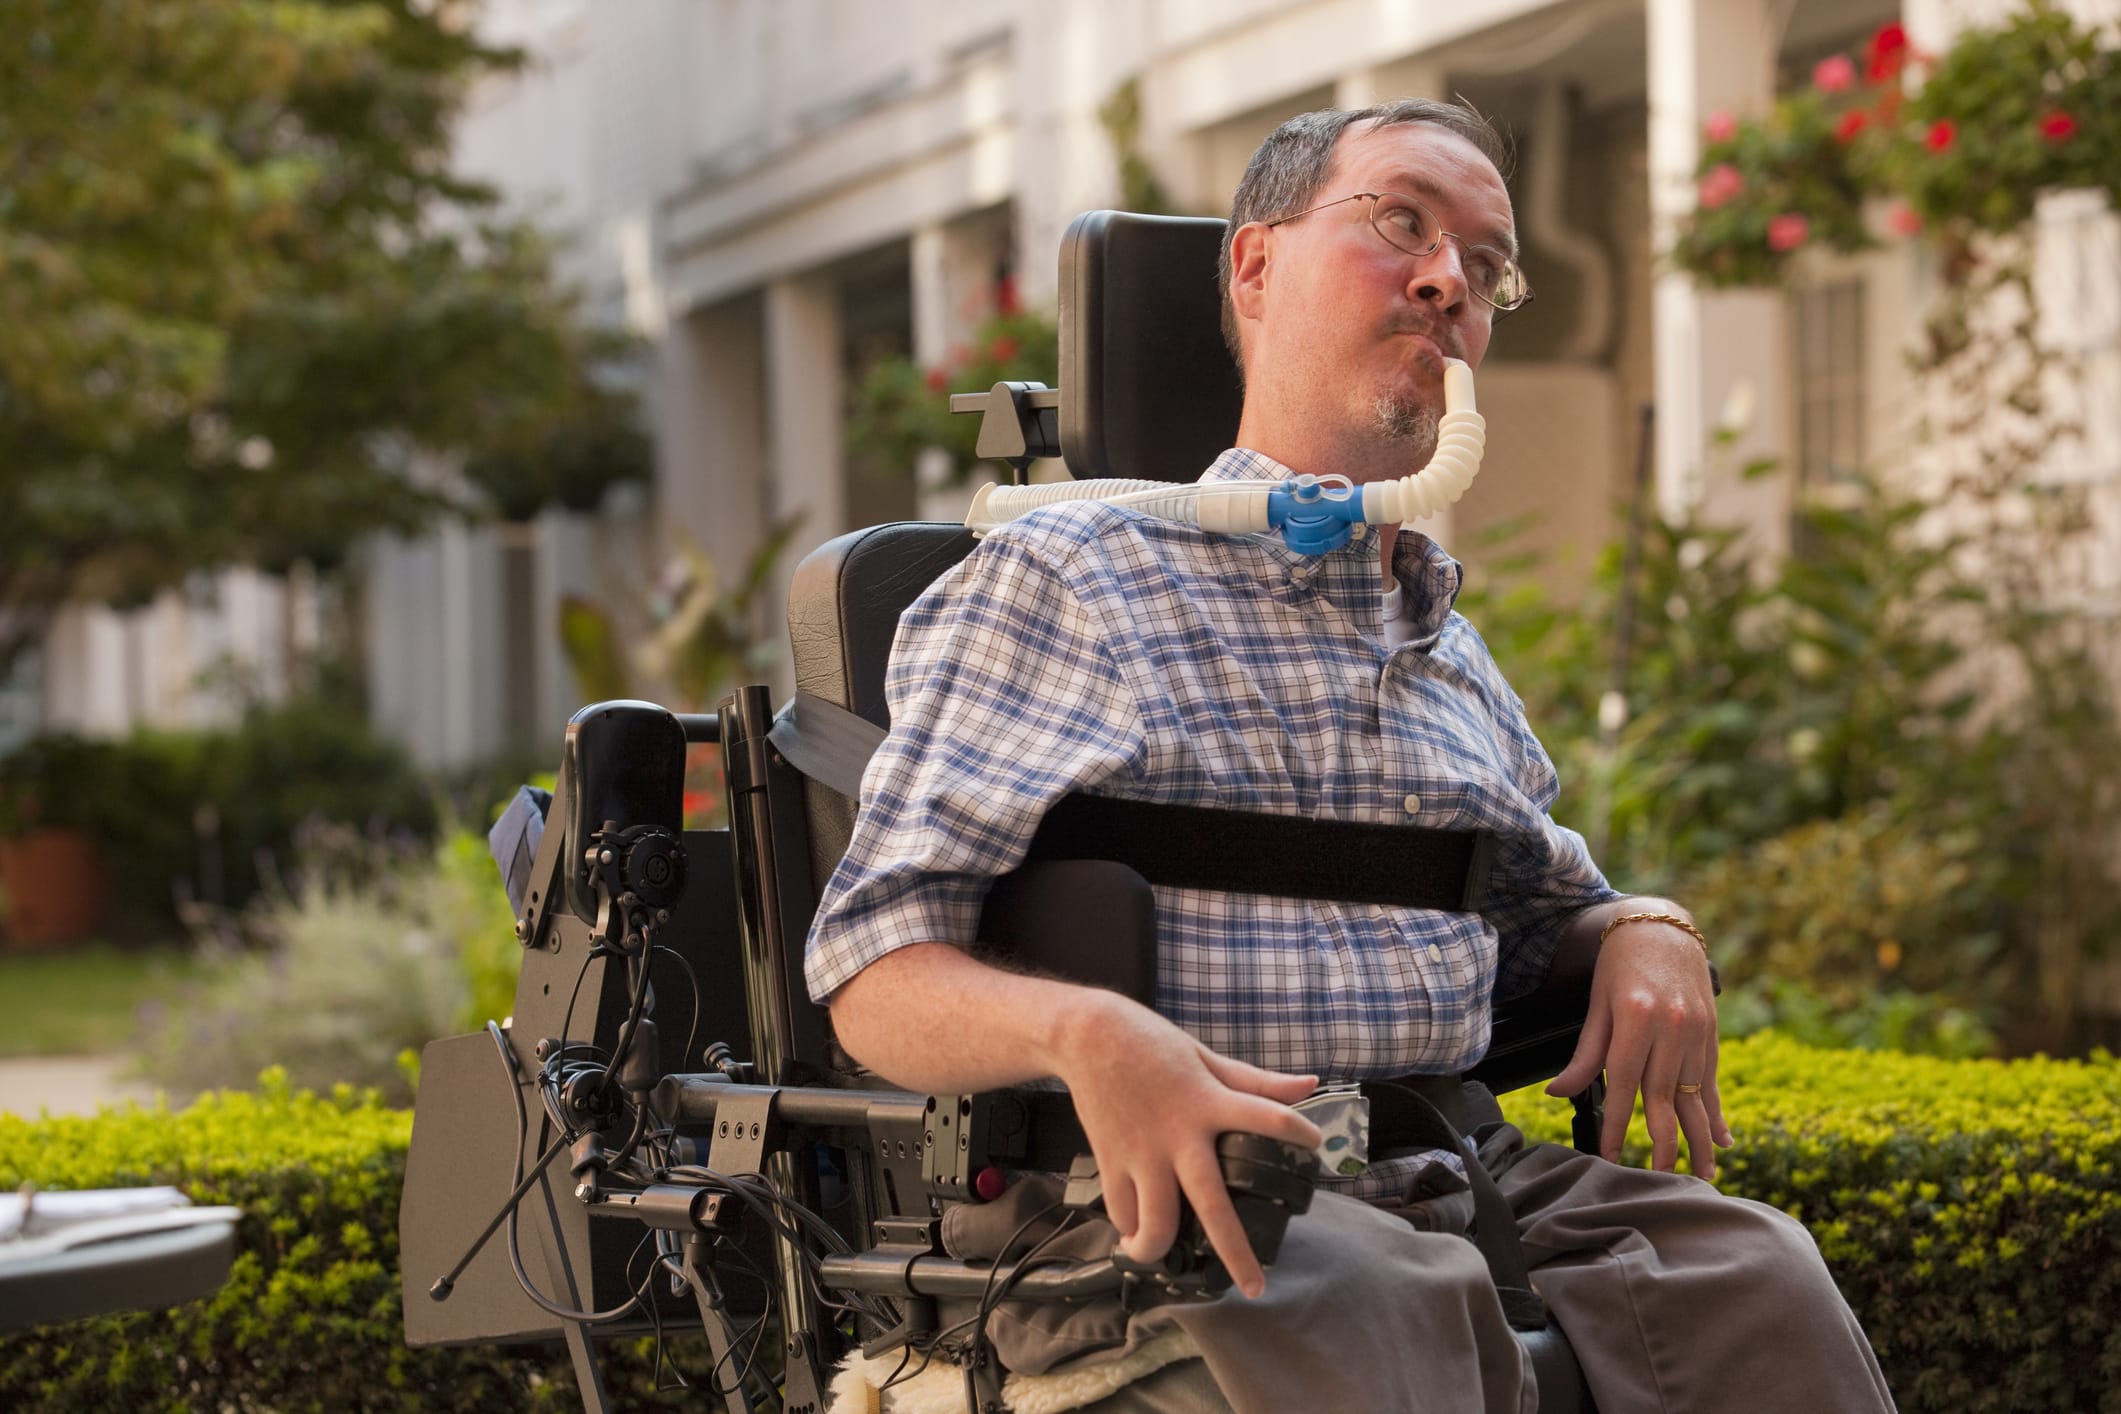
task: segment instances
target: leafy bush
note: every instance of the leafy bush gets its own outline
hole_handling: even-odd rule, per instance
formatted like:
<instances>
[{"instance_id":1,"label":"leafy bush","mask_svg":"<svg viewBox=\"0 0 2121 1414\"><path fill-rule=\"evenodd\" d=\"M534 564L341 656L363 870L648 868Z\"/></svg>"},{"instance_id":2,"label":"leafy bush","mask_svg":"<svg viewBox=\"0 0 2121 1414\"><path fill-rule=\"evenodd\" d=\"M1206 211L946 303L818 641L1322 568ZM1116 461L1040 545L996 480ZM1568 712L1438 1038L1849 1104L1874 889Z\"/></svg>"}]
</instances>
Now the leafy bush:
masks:
<instances>
[{"instance_id":1,"label":"leafy bush","mask_svg":"<svg viewBox=\"0 0 2121 1414\"><path fill-rule=\"evenodd\" d=\"M973 345L952 350L945 364L925 369L909 357L890 357L873 361L851 391L846 433L847 446L854 453L871 456L889 470L910 474L921 451L938 447L950 455L950 480L957 485L971 480L980 463L976 450L981 418L950 413L947 400L952 392L984 392L1000 381L1037 381L1053 387L1058 381L1057 329L1051 317L1016 307L1012 282L1004 281L996 298L997 311L978 330Z\"/></svg>"},{"instance_id":2,"label":"leafy bush","mask_svg":"<svg viewBox=\"0 0 2121 1414\"><path fill-rule=\"evenodd\" d=\"M172 1183L201 1203L243 1207L232 1278L217 1296L165 1311L117 1315L0 1336L0 1407L21 1411L137 1410L436 1411L580 1409L580 1401L562 1349L409 1349L403 1344L397 1258L397 1212L412 1116L342 1085L324 1096L294 1089L278 1071L265 1075L261 1094L211 1094L181 1113L128 1106L92 1117L28 1121L0 1114L0 1184L66 1189ZM644 1341L606 1345L606 1379L620 1407L658 1406ZM709 1363L688 1345L672 1344L672 1354L697 1374Z\"/></svg>"},{"instance_id":3,"label":"leafy bush","mask_svg":"<svg viewBox=\"0 0 2121 1414\"><path fill-rule=\"evenodd\" d=\"M1718 1189L1780 1207L1806 1223L1874 1346L1900 1408L1930 1414L2018 1414L2019 1410L2121 1410L2121 1264L2121 1063L2103 1052L2084 1062L2038 1059L2002 1062L1824 1051L1767 1034L1725 1045L1718 1077L1738 1146L1719 1155ZM1505 1112L1533 1137L1567 1144L1569 1109L1534 1088L1503 1099ZM1627 1162L1647 1163L1648 1144L1638 1116L1628 1144Z\"/></svg>"},{"instance_id":4,"label":"leafy bush","mask_svg":"<svg viewBox=\"0 0 2121 1414\"><path fill-rule=\"evenodd\" d=\"M1718 1187L1783 1208L1807 1223L1876 1348L1902 1408L1936 1414L2106 1408L2121 1406L2121 1330L2108 1315L2121 1301L2121 1064L2103 1053L2089 1061L1958 1061L1821 1051L1764 1035L1726 1045L1720 1074L1739 1146L1721 1156ZM482 1349L410 1351L402 1345L395 1232L410 1117L342 1086L325 1097L295 1091L275 1072L258 1095L212 1095L180 1114L129 1107L90 1119L0 1120L0 1186L31 1180L51 1188L173 1182L200 1201L245 1207L235 1277L219 1297L167 1312L110 1317L0 1337L0 1408L59 1411L92 1408L503 1409L576 1407L573 1387L557 1350L524 1356ZM1569 1109L1532 1089L1504 1098L1506 1112L1534 1138L1567 1143ZM621 1402L651 1403L646 1341L605 1347ZM708 1362L692 1347L675 1353L696 1378ZM1648 1149L1638 1121L1627 1158L1643 1164Z\"/></svg>"},{"instance_id":5,"label":"leafy bush","mask_svg":"<svg viewBox=\"0 0 2121 1414\"><path fill-rule=\"evenodd\" d=\"M436 812L429 788L403 747L374 733L356 705L324 695L253 707L228 730L197 732L142 731L122 742L93 742L63 737L35 739L0 764L0 815L78 825L96 835L109 864L118 904L140 924L164 929L175 920L174 899L183 897L239 907L288 860L298 825L313 818L353 825L370 833L426 840L436 829Z\"/></svg>"},{"instance_id":6,"label":"leafy bush","mask_svg":"<svg viewBox=\"0 0 2121 1414\"><path fill-rule=\"evenodd\" d=\"M1522 696L1567 786L1556 813L1588 837L1619 887L1675 895L1704 909L1718 955L1738 980L1757 979L1750 1019L1808 1024L1821 1004L1864 1012L1847 1027L1809 1028L1813 1038L1852 1041L1890 1034L1955 1053L1992 1028L2019 1051L2070 1046L2078 970L2121 929L2121 892L2102 853L2114 827L2121 744L2098 670L2051 614L2038 622L2009 594L1993 592L1994 556L1962 563L1963 541L1937 531L1919 499L1853 480L1845 504L1800 510L1796 553L1767 564L1734 530L1658 523L1647 530L1633 585L1633 631L1624 650L1609 629L1627 592L1619 552L1606 555L1592 596L1565 613L1520 578L1499 574L1463 600ZM1623 650L1630 665L1621 700L1602 704L1609 663Z\"/></svg>"},{"instance_id":7,"label":"leafy bush","mask_svg":"<svg viewBox=\"0 0 2121 1414\"><path fill-rule=\"evenodd\" d=\"M230 919L232 939L210 934L203 941L202 976L149 1015L139 1050L139 1069L177 1094L246 1084L266 1066L281 1066L299 1084L320 1088L343 1082L374 1087L397 1102L410 1099L412 1080L400 1058L435 1036L465 1030L510 1012L520 953L506 899L482 837L455 830L432 850L409 855L363 841L342 828L323 832L308 854L313 866Z\"/></svg>"}]
</instances>

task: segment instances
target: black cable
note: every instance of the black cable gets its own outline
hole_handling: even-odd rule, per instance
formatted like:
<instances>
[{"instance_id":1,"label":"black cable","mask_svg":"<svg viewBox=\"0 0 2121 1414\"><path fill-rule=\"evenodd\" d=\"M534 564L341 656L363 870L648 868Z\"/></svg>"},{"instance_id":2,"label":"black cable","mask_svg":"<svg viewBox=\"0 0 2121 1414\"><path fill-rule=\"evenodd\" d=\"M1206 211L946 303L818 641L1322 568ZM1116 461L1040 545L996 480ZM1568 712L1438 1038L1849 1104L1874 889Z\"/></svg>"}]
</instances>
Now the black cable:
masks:
<instances>
[{"instance_id":1,"label":"black cable","mask_svg":"<svg viewBox=\"0 0 2121 1414\"><path fill-rule=\"evenodd\" d=\"M512 1269L524 1294L542 1309L562 1319L584 1324L593 1324L617 1319L629 1313L640 1304L638 1292L622 1305L603 1312L579 1310L561 1305L538 1290L529 1279L521 1261L517 1224L518 1204L511 1207L506 1223L507 1249ZM517 1118L517 1143L512 1185L522 1183L523 1153L528 1137L527 1113L516 1078L512 1055L498 1025L489 1021L486 1028L500 1052L504 1067L508 1072L511 1092L514 1098ZM563 1236L555 1231L555 1242L564 1242Z\"/></svg>"},{"instance_id":2,"label":"black cable","mask_svg":"<svg viewBox=\"0 0 2121 1414\"><path fill-rule=\"evenodd\" d=\"M658 944L652 951L668 955L679 964L688 979L691 995L691 1015L686 1042L681 1054L690 1065L702 1015L702 998L696 974L691 964L681 953L667 945Z\"/></svg>"}]
</instances>

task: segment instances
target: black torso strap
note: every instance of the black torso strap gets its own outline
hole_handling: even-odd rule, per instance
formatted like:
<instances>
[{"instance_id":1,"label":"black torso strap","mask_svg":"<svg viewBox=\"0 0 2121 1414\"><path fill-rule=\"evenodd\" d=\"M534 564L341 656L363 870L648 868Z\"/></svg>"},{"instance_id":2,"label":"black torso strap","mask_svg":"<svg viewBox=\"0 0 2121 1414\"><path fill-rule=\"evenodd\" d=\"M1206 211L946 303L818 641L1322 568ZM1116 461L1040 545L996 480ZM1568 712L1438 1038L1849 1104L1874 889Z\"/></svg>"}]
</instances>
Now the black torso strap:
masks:
<instances>
[{"instance_id":1,"label":"black torso strap","mask_svg":"<svg viewBox=\"0 0 2121 1414\"><path fill-rule=\"evenodd\" d=\"M1277 814L1071 794L1051 807L1029 845L1028 860L1093 859L1124 863L1153 885L1446 911L1476 911L1484 895L1495 840L1492 833L1300 818ZM886 733L858 715L804 691L776 718L769 740L782 756L806 775L849 797L858 797L862 772Z\"/></svg>"}]
</instances>

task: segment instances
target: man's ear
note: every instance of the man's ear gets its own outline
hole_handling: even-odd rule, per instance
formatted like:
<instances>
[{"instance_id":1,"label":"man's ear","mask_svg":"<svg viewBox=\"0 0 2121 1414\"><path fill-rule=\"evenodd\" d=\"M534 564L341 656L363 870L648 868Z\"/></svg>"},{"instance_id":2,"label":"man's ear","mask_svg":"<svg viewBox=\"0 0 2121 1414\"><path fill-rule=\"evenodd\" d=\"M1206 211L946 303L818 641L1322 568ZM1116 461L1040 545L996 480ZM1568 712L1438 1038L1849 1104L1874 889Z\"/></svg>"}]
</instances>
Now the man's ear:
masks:
<instances>
[{"instance_id":1,"label":"man's ear","mask_svg":"<svg viewBox=\"0 0 2121 1414\"><path fill-rule=\"evenodd\" d=\"M1268 248L1271 229L1262 222L1249 222L1239 228L1232 237L1230 294L1234 312L1240 320L1262 318L1265 291L1269 272Z\"/></svg>"}]
</instances>

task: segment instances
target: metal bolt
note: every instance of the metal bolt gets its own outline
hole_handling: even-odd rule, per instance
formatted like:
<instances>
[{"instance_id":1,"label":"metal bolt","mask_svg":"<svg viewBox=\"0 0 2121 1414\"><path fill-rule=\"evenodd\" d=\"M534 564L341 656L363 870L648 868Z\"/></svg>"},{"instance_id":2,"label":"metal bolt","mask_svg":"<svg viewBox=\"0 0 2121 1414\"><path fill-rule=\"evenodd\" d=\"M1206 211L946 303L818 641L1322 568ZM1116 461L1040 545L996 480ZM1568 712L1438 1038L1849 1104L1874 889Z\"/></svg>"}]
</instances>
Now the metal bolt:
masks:
<instances>
[{"instance_id":1,"label":"metal bolt","mask_svg":"<svg viewBox=\"0 0 2121 1414\"><path fill-rule=\"evenodd\" d=\"M527 918L517 921L514 927L514 935L520 941L526 940L529 932L529 923Z\"/></svg>"},{"instance_id":2,"label":"metal bolt","mask_svg":"<svg viewBox=\"0 0 2121 1414\"><path fill-rule=\"evenodd\" d=\"M586 1202L594 1196L594 1190L591 1184L584 1182L578 1186L574 1193L577 1199Z\"/></svg>"}]
</instances>

